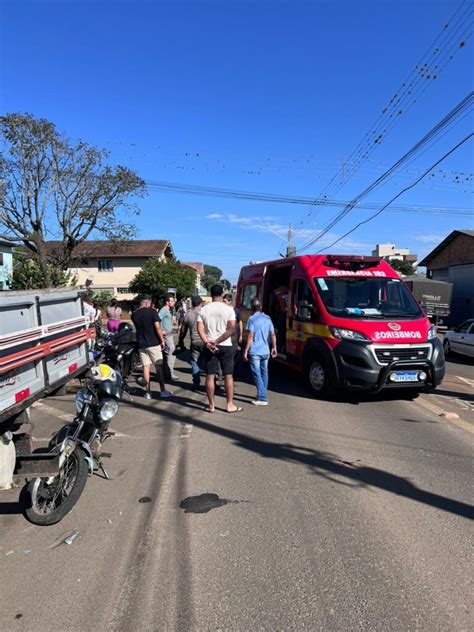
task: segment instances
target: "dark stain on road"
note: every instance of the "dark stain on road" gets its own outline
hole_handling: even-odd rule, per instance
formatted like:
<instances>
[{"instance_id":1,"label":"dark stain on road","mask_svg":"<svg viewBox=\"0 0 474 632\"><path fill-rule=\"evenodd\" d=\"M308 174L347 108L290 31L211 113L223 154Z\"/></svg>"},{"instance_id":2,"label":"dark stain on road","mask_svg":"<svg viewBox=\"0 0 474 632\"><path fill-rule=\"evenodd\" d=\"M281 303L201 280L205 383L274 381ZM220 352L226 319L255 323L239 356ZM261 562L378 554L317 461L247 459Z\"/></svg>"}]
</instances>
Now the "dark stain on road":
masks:
<instances>
[{"instance_id":1,"label":"dark stain on road","mask_svg":"<svg viewBox=\"0 0 474 632\"><path fill-rule=\"evenodd\" d=\"M15 619L18 620L22 618L23 616L23 614L21 613L19 613L15 615Z\"/></svg>"},{"instance_id":2,"label":"dark stain on road","mask_svg":"<svg viewBox=\"0 0 474 632\"><path fill-rule=\"evenodd\" d=\"M185 513L206 513L215 508L218 508L230 503L238 503L241 501L238 501L221 498L215 493L204 493L199 495L185 498L180 504L180 507L185 510Z\"/></svg>"},{"instance_id":3,"label":"dark stain on road","mask_svg":"<svg viewBox=\"0 0 474 632\"><path fill-rule=\"evenodd\" d=\"M151 502L151 498L147 496L142 496L144 497L139 498L138 502L142 504Z\"/></svg>"}]
</instances>

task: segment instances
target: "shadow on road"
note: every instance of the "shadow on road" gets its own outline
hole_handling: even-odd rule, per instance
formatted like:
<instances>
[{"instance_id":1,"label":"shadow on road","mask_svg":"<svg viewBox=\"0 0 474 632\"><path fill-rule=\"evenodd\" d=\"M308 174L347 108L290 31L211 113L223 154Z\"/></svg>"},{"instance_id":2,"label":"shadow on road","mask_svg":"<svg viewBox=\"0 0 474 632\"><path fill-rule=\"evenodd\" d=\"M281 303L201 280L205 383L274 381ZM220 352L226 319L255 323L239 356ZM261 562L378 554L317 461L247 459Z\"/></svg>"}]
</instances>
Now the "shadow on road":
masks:
<instances>
[{"instance_id":1,"label":"shadow on road","mask_svg":"<svg viewBox=\"0 0 474 632\"><path fill-rule=\"evenodd\" d=\"M199 419L195 416L188 416L168 409L164 414L169 421L189 424L206 431L225 437L241 448L256 453L267 459L276 459L306 466L315 475L324 477L340 484L356 487L375 487L389 492L462 517L474 519L474 506L419 488L407 479L380 469L344 461L332 454L287 443L276 443L267 441ZM202 415L202 404L184 397L174 396L174 402L186 408L199 409ZM132 406L149 411L154 410L145 404L135 402Z\"/></svg>"},{"instance_id":2,"label":"shadow on road","mask_svg":"<svg viewBox=\"0 0 474 632\"><path fill-rule=\"evenodd\" d=\"M0 502L0 515L19 515L23 514L24 508L23 503L19 501L17 502Z\"/></svg>"},{"instance_id":3,"label":"shadow on road","mask_svg":"<svg viewBox=\"0 0 474 632\"><path fill-rule=\"evenodd\" d=\"M474 401L474 393L467 393L459 391L441 389L437 388L432 394L437 396L454 398L462 400L470 401Z\"/></svg>"}]
</instances>

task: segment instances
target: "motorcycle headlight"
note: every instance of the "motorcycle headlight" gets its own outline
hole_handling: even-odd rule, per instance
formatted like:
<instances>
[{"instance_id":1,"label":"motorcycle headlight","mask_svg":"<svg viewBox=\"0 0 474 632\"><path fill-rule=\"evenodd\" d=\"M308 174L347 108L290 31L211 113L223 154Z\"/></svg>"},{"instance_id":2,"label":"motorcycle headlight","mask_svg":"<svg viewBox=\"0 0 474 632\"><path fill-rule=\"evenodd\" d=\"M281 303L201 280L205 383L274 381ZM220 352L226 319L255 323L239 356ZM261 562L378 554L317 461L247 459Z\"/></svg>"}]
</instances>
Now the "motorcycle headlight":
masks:
<instances>
[{"instance_id":1,"label":"motorcycle headlight","mask_svg":"<svg viewBox=\"0 0 474 632\"><path fill-rule=\"evenodd\" d=\"M106 399L101 403L100 410L100 417L102 421L107 421L111 419L118 413L119 409L119 405L115 400L111 399Z\"/></svg>"},{"instance_id":2,"label":"motorcycle headlight","mask_svg":"<svg viewBox=\"0 0 474 632\"><path fill-rule=\"evenodd\" d=\"M338 327L329 327L332 334L337 338L345 340L350 340L366 342L370 342L370 339L362 333L355 331Z\"/></svg>"},{"instance_id":3,"label":"motorcycle headlight","mask_svg":"<svg viewBox=\"0 0 474 632\"><path fill-rule=\"evenodd\" d=\"M427 336L427 340L431 340L436 338L437 336L437 329L435 325L431 325L428 331Z\"/></svg>"}]
</instances>

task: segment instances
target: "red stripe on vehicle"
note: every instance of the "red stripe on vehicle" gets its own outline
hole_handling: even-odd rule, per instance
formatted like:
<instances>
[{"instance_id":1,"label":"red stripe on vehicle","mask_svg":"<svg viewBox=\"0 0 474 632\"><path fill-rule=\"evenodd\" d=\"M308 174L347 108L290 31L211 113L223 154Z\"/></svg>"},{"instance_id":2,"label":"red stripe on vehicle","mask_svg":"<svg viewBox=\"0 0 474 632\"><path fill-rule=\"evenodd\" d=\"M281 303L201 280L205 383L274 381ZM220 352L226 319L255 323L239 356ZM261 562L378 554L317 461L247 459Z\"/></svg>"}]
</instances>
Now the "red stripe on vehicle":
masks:
<instances>
[{"instance_id":1,"label":"red stripe on vehicle","mask_svg":"<svg viewBox=\"0 0 474 632\"><path fill-rule=\"evenodd\" d=\"M69 374L70 374L76 371L78 367L77 363L74 363L68 367L68 370Z\"/></svg>"}]
</instances>

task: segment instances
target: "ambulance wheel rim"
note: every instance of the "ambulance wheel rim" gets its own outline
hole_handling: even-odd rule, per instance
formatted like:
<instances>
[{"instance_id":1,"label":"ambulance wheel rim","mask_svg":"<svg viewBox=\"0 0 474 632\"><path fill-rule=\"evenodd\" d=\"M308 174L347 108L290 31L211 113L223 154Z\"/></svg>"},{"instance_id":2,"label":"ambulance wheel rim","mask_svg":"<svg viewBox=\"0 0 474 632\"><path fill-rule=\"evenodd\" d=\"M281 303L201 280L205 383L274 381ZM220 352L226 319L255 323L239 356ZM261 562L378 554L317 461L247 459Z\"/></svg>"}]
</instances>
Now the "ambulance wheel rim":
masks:
<instances>
[{"instance_id":1,"label":"ambulance wheel rim","mask_svg":"<svg viewBox=\"0 0 474 632\"><path fill-rule=\"evenodd\" d=\"M311 365L309 374L309 378L311 386L315 391L320 391L324 388L325 376L325 371L322 365L318 361L314 361Z\"/></svg>"}]
</instances>

